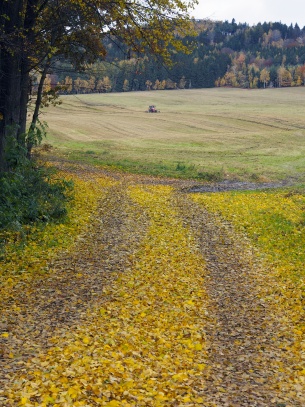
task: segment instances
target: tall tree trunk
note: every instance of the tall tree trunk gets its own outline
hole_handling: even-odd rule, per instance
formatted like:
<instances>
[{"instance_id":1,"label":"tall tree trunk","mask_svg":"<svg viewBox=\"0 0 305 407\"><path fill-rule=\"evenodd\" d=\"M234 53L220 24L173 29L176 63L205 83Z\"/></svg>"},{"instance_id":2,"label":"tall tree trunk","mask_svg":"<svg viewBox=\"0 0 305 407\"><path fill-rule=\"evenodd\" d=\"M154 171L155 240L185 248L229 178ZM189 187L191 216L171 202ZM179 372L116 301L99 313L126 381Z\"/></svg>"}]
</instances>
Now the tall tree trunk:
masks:
<instances>
[{"instance_id":1,"label":"tall tree trunk","mask_svg":"<svg viewBox=\"0 0 305 407\"><path fill-rule=\"evenodd\" d=\"M30 90L30 78L29 65L27 60L23 60L21 68L20 89L20 104L19 121L19 125L18 129L17 138L17 142L25 147L25 138L27 118L27 113L28 105Z\"/></svg>"},{"instance_id":2,"label":"tall tree trunk","mask_svg":"<svg viewBox=\"0 0 305 407\"><path fill-rule=\"evenodd\" d=\"M25 139L27 116L27 111L30 86L30 63L28 57L29 52L34 45L35 35L33 29L36 19L38 0L12 0L0 2L0 26L4 35L0 42L0 171L7 169L7 164L5 158L5 149L8 138L13 137L18 145L25 147Z\"/></svg>"},{"instance_id":3,"label":"tall tree trunk","mask_svg":"<svg viewBox=\"0 0 305 407\"><path fill-rule=\"evenodd\" d=\"M36 12L35 10L38 4L38 0L27 0L25 12L24 25L24 32L26 35L26 42L23 46L23 53L21 75L21 89L20 112L20 117L19 124L20 122L18 137L20 143L24 142L24 138L21 136L24 136L26 132L27 112L28 103L30 94L30 65L29 60L27 55L24 51L29 51L29 48L33 47L35 40L34 28L36 17Z\"/></svg>"},{"instance_id":4,"label":"tall tree trunk","mask_svg":"<svg viewBox=\"0 0 305 407\"><path fill-rule=\"evenodd\" d=\"M41 105L43 93L43 88L44 84L50 65L50 59L48 58L43 69L39 83L36 100L34 112L32 118L32 120L29 131L32 132L34 131L38 120L40 107ZM31 157L31 153L33 146L33 144L30 139L27 144L27 157L29 158Z\"/></svg>"},{"instance_id":5,"label":"tall tree trunk","mask_svg":"<svg viewBox=\"0 0 305 407\"><path fill-rule=\"evenodd\" d=\"M0 170L7 170L7 164L5 158L5 152L6 142L8 137L15 137L19 134L20 116L21 89L22 45L20 33L23 28L23 19L22 15L23 5L23 0L10 1L2 2L0 13L0 25L4 26L5 35L0 44L0 115L1 119L0 130Z\"/></svg>"}]
</instances>

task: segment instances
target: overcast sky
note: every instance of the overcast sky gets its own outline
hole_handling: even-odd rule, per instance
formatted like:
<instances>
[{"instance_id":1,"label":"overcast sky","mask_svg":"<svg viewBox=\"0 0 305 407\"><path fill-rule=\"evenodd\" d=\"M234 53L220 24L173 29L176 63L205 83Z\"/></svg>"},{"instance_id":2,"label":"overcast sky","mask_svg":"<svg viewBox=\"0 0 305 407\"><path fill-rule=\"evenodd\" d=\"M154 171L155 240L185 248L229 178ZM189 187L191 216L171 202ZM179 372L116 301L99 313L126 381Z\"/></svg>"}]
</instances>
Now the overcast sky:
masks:
<instances>
[{"instance_id":1,"label":"overcast sky","mask_svg":"<svg viewBox=\"0 0 305 407\"><path fill-rule=\"evenodd\" d=\"M288 25L297 23L302 29L305 24L305 0L254 0L250 1L244 0L199 0L199 4L194 11L189 14L199 19L226 20L231 21L234 17L237 22L248 23L250 26L259 22L278 22L280 21Z\"/></svg>"}]
</instances>

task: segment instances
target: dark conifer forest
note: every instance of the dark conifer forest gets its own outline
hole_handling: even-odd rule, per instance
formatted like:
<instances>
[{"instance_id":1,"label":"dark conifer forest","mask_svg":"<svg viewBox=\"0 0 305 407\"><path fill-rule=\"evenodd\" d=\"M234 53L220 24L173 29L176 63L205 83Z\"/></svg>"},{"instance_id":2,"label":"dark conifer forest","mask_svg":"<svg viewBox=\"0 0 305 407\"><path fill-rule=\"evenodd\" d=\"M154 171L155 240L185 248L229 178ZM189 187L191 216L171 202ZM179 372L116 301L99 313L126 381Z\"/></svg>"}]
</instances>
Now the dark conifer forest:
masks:
<instances>
[{"instance_id":1,"label":"dark conifer forest","mask_svg":"<svg viewBox=\"0 0 305 407\"><path fill-rule=\"evenodd\" d=\"M288 26L279 22L259 23L253 26L246 24L236 23L234 19L230 22L226 21L194 20L193 25L196 33L194 37L187 36L183 38L183 42L189 49L188 55L181 52L173 52L172 57L173 65L167 66L159 60L148 55L135 53L116 39L107 38L105 45L107 52L106 58L88 66L84 72L75 72L67 61L60 59L55 62L46 81L46 86L51 88L58 84L63 85L62 92L67 94L74 93L143 91L148 90L206 88L226 86L244 88L252 88L303 86L305 79L305 27L301 28L297 24Z\"/></svg>"}]
</instances>

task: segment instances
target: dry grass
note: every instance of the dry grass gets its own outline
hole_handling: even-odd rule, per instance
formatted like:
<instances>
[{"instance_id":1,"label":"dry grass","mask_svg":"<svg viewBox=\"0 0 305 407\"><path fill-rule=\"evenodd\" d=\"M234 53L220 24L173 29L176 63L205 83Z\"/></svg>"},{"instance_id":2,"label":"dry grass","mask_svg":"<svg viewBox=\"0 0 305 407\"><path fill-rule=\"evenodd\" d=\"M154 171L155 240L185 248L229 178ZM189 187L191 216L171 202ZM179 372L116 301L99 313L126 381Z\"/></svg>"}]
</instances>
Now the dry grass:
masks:
<instances>
[{"instance_id":1,"label":"dry grass","mask_svg":"<svg viewBox=\"0 0 305 407\"><path fill-rule=\"evenodd\" d=\"M214 89L187 90L65 96L60 107L47 109L43 118L49 125L49 136L48 141L58 148L60 153L69 155L73 158L101 164L111 165L131 171L181 177L200 177L204 179L207 174L217 174L221 177L237 177L247 179L278 179L290 176L300 176L305 170L305 88L253 90L227 89ZM161 114L149 114L145 112L149 104L156 104Z\"/></svg>"}]
</instances>

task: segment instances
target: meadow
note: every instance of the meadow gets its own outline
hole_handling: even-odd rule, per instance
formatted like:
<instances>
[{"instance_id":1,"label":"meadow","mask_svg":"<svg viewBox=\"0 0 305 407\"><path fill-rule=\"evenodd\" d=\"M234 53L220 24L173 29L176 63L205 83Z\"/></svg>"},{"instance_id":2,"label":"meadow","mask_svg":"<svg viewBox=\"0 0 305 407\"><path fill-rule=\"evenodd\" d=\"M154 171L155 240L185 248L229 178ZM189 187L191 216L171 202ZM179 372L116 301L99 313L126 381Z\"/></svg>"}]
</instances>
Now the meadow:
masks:
<instances>
[{"instance_id":1,"label":"meadow","mask_svg":"<svg viewBox=\"0 0 305 407\"><path fill-rule=\"evenodd\" d=\"M292 88L249 90L222 88L210 89L138 92L61 96L61 106L47 108L41 117L49 125L47 141L56 148L58 154L68 157L73 160L118 168L129 172L167 176L179 178L192 178L210 181L223 179L264 180L275 180L301 176L305 167L305 92L304 88ZM156 114L145 113L150 104L156 105L160 113Z\"/></svg>"}]
</instances>

